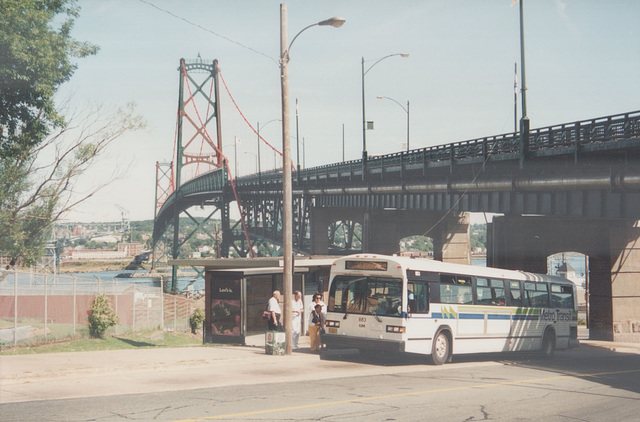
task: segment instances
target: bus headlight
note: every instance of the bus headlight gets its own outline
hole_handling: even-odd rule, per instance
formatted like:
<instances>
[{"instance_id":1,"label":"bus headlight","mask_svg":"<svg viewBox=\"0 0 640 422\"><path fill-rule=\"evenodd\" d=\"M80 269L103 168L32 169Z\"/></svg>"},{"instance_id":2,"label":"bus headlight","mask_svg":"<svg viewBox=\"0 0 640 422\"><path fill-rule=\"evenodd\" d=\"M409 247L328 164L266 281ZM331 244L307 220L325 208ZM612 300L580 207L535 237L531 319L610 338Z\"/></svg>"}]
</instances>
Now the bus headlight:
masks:
<instances>
[{"instance_id":1,"label":"bus headlight","mask_svg":"<svg viewBox=\"0 0 640 422\"><path fill-rule=\"evenodd\" d=\"M335 321L327 320L326 323L326 327L331 327L338 328L340 327L340 323L339 321Z\"/></svg>"},{"instance_id":2,"label":"bus headlight","mask_svg":"<svg viewBox=\"0 0 640 422\"><path fill-rule=\"evenodd\" d=\"M391 333L405 333L406 330L404 326L397 326L387 325L386 328L386 332Z\"/></svg>"}]
</instances>

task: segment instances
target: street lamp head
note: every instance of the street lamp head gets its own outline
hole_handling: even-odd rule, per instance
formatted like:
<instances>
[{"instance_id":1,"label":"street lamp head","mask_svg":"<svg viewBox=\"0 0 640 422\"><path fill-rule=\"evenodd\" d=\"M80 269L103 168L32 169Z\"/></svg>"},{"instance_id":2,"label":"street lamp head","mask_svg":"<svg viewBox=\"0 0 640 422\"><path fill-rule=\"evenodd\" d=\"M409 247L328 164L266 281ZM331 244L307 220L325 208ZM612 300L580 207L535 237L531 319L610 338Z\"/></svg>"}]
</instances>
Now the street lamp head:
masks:
<instances>
[{"instance_id":1,"label":"street lamp head","mask_svg":"<svg viewBox=\"0 0 640 422\"><path fill-rule=\"evenodd\" d=\"M306 30L312 27L317 26L331 26L337 28L341 27L346 21L343 17L333 17L328 19L312 24L304 28L296 34L290 43L287 49L281 53L281 61L285 60L288 61L289 59L289 53L293 44L299 35Z\"/></svg>"},{"instance_id":2,"label":"street lamp head","mask_svg":"<svg viewBox=\"0 0 640 422\"><path fill-rule=\"evenodd\" d=\"M384 97L382 96L377 96L377 99L384 99Z\"/></svg>"},{"instance_id":3,"label":"street lamp head","mask_svg":"<svg viewBox=\"0 0 640 422\"><path fill-rule=\"evenodd\" d=\"M327 19L317 23L320 26L331 26L337 28L341 27L346 21L344 18L340 17L334 17Z\"/></svg>"},{"instance_id":4,"label":"street lamp head","mask_svg":"<svg viewBox=\"0 0 640 422\"><path fill-rule=\"evenodd\" d=\"M400 56L404 58L407 58L411 55L408 53L400 53Z\"/></svg>"}]
</instances>

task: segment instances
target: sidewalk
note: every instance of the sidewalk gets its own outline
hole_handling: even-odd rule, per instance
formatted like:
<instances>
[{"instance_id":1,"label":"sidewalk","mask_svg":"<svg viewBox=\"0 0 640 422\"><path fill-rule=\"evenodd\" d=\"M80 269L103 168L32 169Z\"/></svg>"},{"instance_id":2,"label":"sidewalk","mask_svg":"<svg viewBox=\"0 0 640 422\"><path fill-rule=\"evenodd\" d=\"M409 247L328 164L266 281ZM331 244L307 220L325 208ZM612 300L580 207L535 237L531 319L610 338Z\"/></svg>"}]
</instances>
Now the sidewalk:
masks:
<instances>
[{"instance_id":1,"label":"sidewalk","mask_svg":"<svg viewBox=\"0 0 640 422\"><path fill-rule=\"evenodd\" d=\"M286 382L298 382L302 379L309 379L311 371L315 379L326 379L414 371L410 365L403 367L384 367L331 360L321 360L318 354L310 351L308 347L308 336L300 339L300 349L287 356L266 355L264 344L264 333L247 337L247 346L221 346L146 349L5 356L0 357L0 404L4 403L160 392L204 388Z\"/></svg>"},{"instance_id":2,"label":"sidewalk","mask_svg":"<svg viewBox=\"0 0 640 422\"><path fill-rule=\"evenodd\" d=\"M421 364L391 365L387 366L338 360L322 360L308 349L308 337L301 338L301 349L287 356L265 355L264 334L247 337L247 346L220 346L106 351L4 356L0 357L0 403L18 402L159 392L240 385L253 385L267 383L291 382L309 378L311 371L315 379L323 379L440 370L448 366L433 366ZM630 343L617 343L583 340L582 344L627 353L640 353L640 344ZM457 365L501 365L494 361L463 362Z\"/></svg>"}]
</instances>

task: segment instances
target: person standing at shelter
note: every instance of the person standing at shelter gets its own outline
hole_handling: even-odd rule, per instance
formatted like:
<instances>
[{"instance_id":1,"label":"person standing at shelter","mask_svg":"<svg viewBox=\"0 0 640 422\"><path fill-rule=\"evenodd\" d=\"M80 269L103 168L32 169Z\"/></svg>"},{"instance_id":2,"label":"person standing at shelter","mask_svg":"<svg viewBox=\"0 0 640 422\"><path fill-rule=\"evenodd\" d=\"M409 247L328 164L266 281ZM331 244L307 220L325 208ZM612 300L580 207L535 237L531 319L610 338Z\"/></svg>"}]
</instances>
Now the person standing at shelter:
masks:
<instances>
[{"instance_id":1,"label":"person standing at shelter","mask_svg":"<svg viewBox=\"0 0 640 422\"><path fill-rule=\"evenodd\" d=\"M320 293L316 293L313 297L313 300L311 304L311 310L309 316L309 326L310 346L310 350L313 351L319 350L320 346L320 332L324 325L326 310L326 305L321 301L322 297Z\"/></svg>"},{"instance_id":2,"label":"person standing at shelter","mask_svg":"<svg viewBox=\"0 0 640 422\"><path fill-rule=\"evenodd\" d=\"M324 315L322 312L322 304L316 304L310 316L313 329L310 326L310 350L315 351L319 350L321 346L321 335L324 331L325 319Z\"/></svg>"},{"instance_id":3,"label":"person standing at shelter","mask_svg":"<svg viewBox=\"0 0 640 422\"><path fill-rule=\"evenodd\" d=\"M268 330L275 331L282 331L282 326L280 322L281 310L279 303L280 291L275 290L272 297L268 300L267 311L271 313L270 317L268 321Z\"/></svg>"},{"instance_id":4,"label":"person standing at shelter","mask_svg":"<svg viewBox=\"0 0 640 422\"><path fill-rule=\"evenodd\" d=\"M294 295L294 299L292 303L292 349L298 349L298 343L301 330L302 322L302 314L304 310L304 306L302 300L302 293L299 291L295 291Z\"/></svg>"}]
</instances>

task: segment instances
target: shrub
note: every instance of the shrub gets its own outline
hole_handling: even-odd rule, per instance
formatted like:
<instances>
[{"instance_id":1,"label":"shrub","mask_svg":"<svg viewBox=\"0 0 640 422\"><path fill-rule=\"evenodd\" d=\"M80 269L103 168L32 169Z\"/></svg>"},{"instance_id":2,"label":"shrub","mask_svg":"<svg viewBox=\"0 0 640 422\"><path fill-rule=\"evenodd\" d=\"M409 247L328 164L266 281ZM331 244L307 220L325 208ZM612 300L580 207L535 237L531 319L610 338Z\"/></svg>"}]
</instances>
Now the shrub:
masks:
<instances>
[{"instance_id":1,"label":"shrub","mask_svg":"<svg viewBox=\"0 0 640 422\"><path fill-rule=\"evenodd\" d=\"M107 295L101 294L96 296L91 307L88 319L89 321L89 328L91 337L98 338L103 338L107 329L117 324L119 320L112 307Z\"/></svg>"},{"instance_id":2,"label":"shrub","mask_svg":"<svg viewBox=\"0 0 640 422\"><path fill-rule=\"evenodd\" d=\"M205 314L203 309L198 308L194 310L194 311L190 317L190 320L189 320L192 333L196 333L199 328L202 327L202 323L204 322L205 318Z\"/></svg>"}]
</instances>

